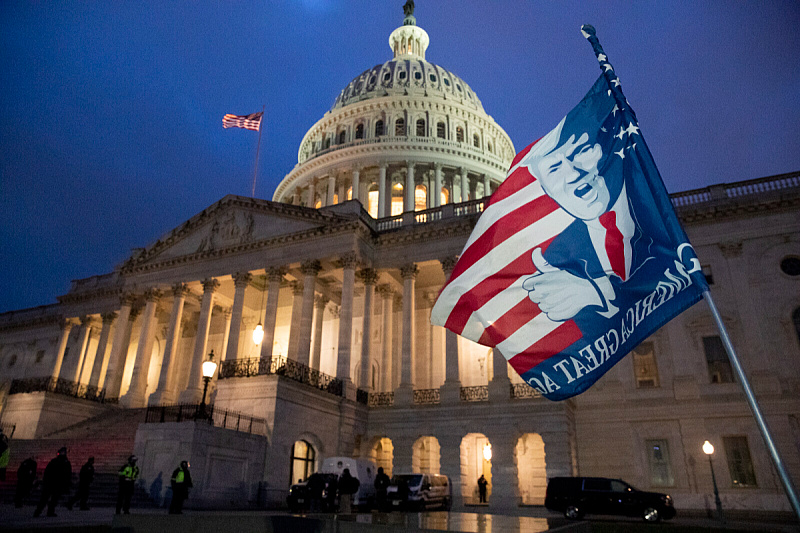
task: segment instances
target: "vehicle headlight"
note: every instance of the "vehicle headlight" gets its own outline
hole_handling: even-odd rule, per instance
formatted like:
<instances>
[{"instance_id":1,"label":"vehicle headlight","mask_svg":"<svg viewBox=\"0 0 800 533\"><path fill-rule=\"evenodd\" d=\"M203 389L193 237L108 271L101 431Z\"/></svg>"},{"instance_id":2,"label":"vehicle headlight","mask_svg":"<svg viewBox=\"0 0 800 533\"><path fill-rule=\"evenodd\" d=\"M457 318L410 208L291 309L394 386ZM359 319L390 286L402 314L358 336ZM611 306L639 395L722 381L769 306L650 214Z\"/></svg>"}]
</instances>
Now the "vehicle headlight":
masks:
<instances>
[{"instance_id":1,"label":"vehicle headlight","mask_svg":"<svg viewBox=\"0 0 800 533\"><path fill-rule=\"evenodd\" d=\"M664 503L668 505L672 505L672 499L670 495L663 495L662 494L661 499Z\"/></svg>"}]
</instances>

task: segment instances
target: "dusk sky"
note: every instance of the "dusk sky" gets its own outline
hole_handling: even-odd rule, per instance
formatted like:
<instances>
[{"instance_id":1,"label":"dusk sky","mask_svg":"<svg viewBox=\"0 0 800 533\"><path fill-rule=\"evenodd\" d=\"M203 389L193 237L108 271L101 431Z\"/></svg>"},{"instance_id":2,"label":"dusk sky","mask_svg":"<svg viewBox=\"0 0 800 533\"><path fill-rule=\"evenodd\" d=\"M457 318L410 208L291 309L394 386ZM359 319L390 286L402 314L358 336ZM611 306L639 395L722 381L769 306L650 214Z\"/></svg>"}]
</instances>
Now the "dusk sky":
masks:
<instances>
[{"instance_id":1,"label":"dusk sky","mask_svg":"<svg viewBox=\"0 0 800 533\"><path fill-rule=\"evenodd\" d=\"M0 312L53 303L68 291L71 280L112 272L137 247L144 247L227 194L250 196L258 132L221 128L222 115L266 111L255 197L270 200L277 184L297 164L297 151L303 135L329 109L339 92L359 73L391 58L388 35L403 22L402 0L320 0L116 2L3 1L0 5ZM415 16L432 39L425 58L463 77L519 150L551 129L582 97L601 73L591 48L578 31L582 23L593 24L634 111L670 193L800 170L800 3L793 1L592 2L499 0L417 0Z\"/></svg>"}]
</instances>

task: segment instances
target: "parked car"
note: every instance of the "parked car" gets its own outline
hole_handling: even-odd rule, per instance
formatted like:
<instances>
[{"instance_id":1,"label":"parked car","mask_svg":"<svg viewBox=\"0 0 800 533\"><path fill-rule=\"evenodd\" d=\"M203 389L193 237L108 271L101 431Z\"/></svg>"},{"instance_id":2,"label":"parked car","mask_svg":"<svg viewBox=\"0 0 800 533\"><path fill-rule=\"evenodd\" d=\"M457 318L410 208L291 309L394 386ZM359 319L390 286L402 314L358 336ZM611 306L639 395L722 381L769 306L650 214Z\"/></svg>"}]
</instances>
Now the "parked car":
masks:
<instances>
[{"instance_id":1,"label":"parked car","mask_svg":"<svg viewBox=\"0 0 800 533\"><path fill-rule=\"evenodd\" d=\"M446 475L415 473L393 475L387 491L387 505L393 509L419 510L431 508L438 508L449 510L451 505L451 488L449 479Z\"/></svg>"},{"instance_id":2,"label":"parked car","mask_svg":"<svg viewBox=\"0 0 800 533\"><path fill-rule=\"evenodd\" d=\"M318 472L329 474L334 474L340 477L344 469L349 469L350 475L359 480L359 489L353 496L352 504L359 508L368 508L374 505L376 493L374 485L375 476L377 472L377 468L375 462L371 460L359 458L341 457L329 457L324 460Z\"/></svg>"},{"instance_id":3,"label":"parked car","mask_svg":"<svg viewBox=\"0 0 800 533\"><path fill-rule=\"evenodd\" d=\"M546 492L545 507L550 510L561 512L569 519L580 519L586 514L596 514L634 516L639 516L648 522L656 522L662 519L668 520L674 517L676 513L671 496L667 494L639 491L622 480L594 477L556 477L549 481Z\"/></svg>"},{"instance_id":4,"label":"parked car","mask_svg":"<svg viewBox=\"0 0 800 533\"><path fill-rule=\"evenodd\" d=\"M292 485L287 496L287 503L291 512L297 513L311 510L311 500L309 492L309 482L314 478L321 477L321 486L325 487L322 492L320 506L320 511L325 512L334 512L337 506L336 493L337 474L314 473L306 480ZM328 487L332 487L333 493L331 494Z\"/></svg>"}]
</instances>

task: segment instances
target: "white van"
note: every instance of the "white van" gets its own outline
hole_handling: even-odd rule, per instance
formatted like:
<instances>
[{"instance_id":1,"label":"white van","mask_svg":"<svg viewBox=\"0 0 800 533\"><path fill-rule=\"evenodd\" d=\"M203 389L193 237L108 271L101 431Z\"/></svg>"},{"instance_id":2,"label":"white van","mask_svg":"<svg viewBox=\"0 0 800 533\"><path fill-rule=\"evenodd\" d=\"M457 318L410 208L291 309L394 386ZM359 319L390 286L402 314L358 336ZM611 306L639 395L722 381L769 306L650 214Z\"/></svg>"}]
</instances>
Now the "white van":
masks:
<instances>
[{"instance_id":1,"label":"white van","mask_svg":"<svg viewBox=\"0 0 800 533\"><path fill-rule=\"evenodd\" d=\"M390 485L387 490L387 500L390 508L401 509L423 510L429 508L441 508L449 511L451 504L451 488L449 479L446 475L414 473L399 473L392 476Z\"/></svg>"},{"instance_id":2,"label":"white van","mask_svg":"<svg viewBox=\"0 0 800 533\"><path fill-rule=\"evenodd\" d=\"M359 480L359 490L354 494L353 501L353 505L361 507L371 506L374 502L376 493L374 484L375 476L377 472L377 465L371 460L358 458L342 457L329 457L324 460L319 470L322 473L332 473L340 477L344 469L349 469L350 475Z\"/></svg>"}]
</instances>

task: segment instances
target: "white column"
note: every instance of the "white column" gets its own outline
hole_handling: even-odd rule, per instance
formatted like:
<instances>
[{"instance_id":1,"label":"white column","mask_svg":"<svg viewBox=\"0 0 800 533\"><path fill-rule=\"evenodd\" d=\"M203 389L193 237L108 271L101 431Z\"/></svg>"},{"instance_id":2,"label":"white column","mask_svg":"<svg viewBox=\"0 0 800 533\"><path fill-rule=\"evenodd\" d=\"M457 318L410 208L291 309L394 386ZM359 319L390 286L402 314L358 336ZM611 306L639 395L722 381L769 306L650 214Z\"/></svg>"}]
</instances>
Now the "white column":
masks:
<instances>
[{"instance_id":1,"label":"white column","mask_svg":"<svg viewBox=\"0 0 800 533\"><path fill-rule=\"evenodd\" d=\"M274 340L279 298L279 293L283 277L286 273L285 267L273 267L268 269L267 275L269 282L264 323L264 337L262 341L261 358L271 358Z\"/></svg>"},{"instance_id":2,"label":"white column","mask_svg":"<svg viewBox=\"0 0 800 533\"><path fill-rule=\"evenodd\" d=\"M337 366L336 377L345 383L345 388L349 383L352 387L352 381L350 374L352 334L353 292L354 292L355 270L358 260L356 253L348 253L340 258L340 263L343 269L343 277L342 296L340 312Z\"/></svg>"},{"instance_id":3,"label":"white column","mask_svg":"<svg viewBox=\"0 0 800 533\"><path fill-rule=\"evenodd\" d=\"M102 388L103 384L100 380L105 374L108 364L108 352L110 336L110 332L116 318L117 314L113 312L102 314L102 329L93 364L92 371L89 381L89 387Z\"/></svg>"},{"instance_id":4,"label":"white column","mask_svg":"<svg viewBox=\"0 0 800 533\"><path fill-rule=\"evenodd\" d=\"M484 173L483 177L484 191L484 197L489 197L491 194L491 181L488 175Z\"/></svg>"},{"instance_id":5,"label":"white column","mask_svg":"<svg viewBox=\"0 0 800 533\"><path fill-rule=\"evenodd\" d=\"M203 281L203 295L191 363L190 371L186 389L179 394L179 403L199 403L202 396L202 364L206 358L209 331L213 312L214 295L220 284L218 280L210 278Z\"/></svg>"},{"instance_id":6,"label":"white column","mask_svg":"<svg viewBox=\"0 0 800 533\"><path fill-rule=\"evenodd\" d=\"M173 403L175 394L173 374L176 363L178 345L181 335L181 325L186 295L190 293L188 286L180 282L172 286L173 298L173 304L165 343L165 347L157 389L148 400L151 405L168 404Z\"/></svg>"},{"instance_id":7,"label":"white column","mask_svg":"<svg viewBox=\"0 0 800 533\"><path fill-rule=\"evenodd\" d=\"M408 160L407 165L407 169L405 189L405 195L404 212L413 211L415 210L415 190L414 167L414 163Z\"/></svg>"},{"instance_id":8,"label":"white column","mask_svg":"<svg viewBox=\"0 0 800 533\"><path fill-rule=\"evenodd\" d=\"M309 184L308 188L309 192L307 202L307 207L315 208L316 188L316 179L312 179Z\"/></svg>"},{"instance_id":9,"label":"white column","mask_svg":"<svg viewBox=\"0 0 800 533\"><path fill-rule=\"evenodd\" d=\"M403 279L402 319L401 377L400 384L395 396L397 405L410 405L413 400L413 368L415 344L415 279L418 272L417 266L413 263L401 267L401 275Z\"/></svg>"},{"instance_id":10,"label":"white column","mask_svg":"<svg viewBox=\"0 0 800 533\"><path fill-rule=\"evenodd\" d=\"M317 275L321 269L321 264L317 260L305 261L301 266L301 271L304 276L303 284L302 307L299 326L298 341L297 361L301 364L308 366L310 362L311 336L312 332L314 300L316 280Z\"/></svg>"},{"instance_id":11,"label":"white column","mask_svg":"<svg viewBox=\"0 0 800 533\"><path fill-rule=\"evenodd\" d=\"M510 400L510 381L508 371L508 363L498 348L492 349L492 356L493 378L488 384L489 401L494 402L506 402Z\"/></svg>"},{"instance_id":12,"label":"white column","mask_svg":"<svg viewBox=\"0 0 800 533\"><path fill-rule=\"evenodd\" d=\"M334 196L336 184L336 177L332 175L328 177L327 189L326 206L330 206L334 204Z\"/></svg>"},{"instance_id":13,"label":"white column","mask_svg":"<svg viewBox=\"0 0 800 533\"><path fill-rule=\"evenodd\" d=\"M378 209L378 219L387 216L386 210L387 196L386 198L387 192L387 163L381 163L379 167L378 190L379 188Z\"/></svg>"},{"instance_id":14,"label":"white column","mask_svg":"<svg viewBox=\"0 0 800 533\"><path fill-rule=\"evenodd\" d=\"M441 204L442 175L442 165L437 163L435 166L435 175L434 206L438 208Z\"/></svg>"},{"instance_id":15,"label":"white column","mask_svg":"<svg viewBox=\"0 0 800 533\"><path fill-rule=\"evenodd\" d=\"M451 383L456 384L460 389L459 349L457 334L445 328L445 384ZM445 275L445 281L449 280L458 258L457 256L453 256L440 261Z\"/></svg>"},{"instance_id":16,"label":"white column","mask_svg":"<svg viewBox=\"0 0 800 533\"><path fill-rule=\"evenodd\" d=\"M287 352L287 359L297 361L298 355L301 316L302 312L302 299L304 288L302 282L296 281L290 282L293 296L292 301L292 307L289 336Z\"/></svg>"},{"instance_id":17,"label":"white column","mask_svg":"<svg viewBox=\"0 0 800 533\"><path fill-rule=\"evenodd\" d=\"M309 365L313 369L320 370L321 366L321 353L322 339L324 315L325 309L330 299L322 295L317 295L315 298L315 315L313 349Z\"/></svg>"},{"instance_id":18,"label":"white column","mask_svg":"<svg viewBox=\"0 0 800 533\"><path fill-rule=\"evenodd\" d=\"M56 349L56 355L54 364L51 375L52 379L59 379L65 352L68 341L69 335L74 325L76 324L74 319L62 319L61 324L61 332Z\"/></svg>"},{"instance_id":19,"label":"white column","mask_svg":"<svg viewBox=\"0 0 800 533\"><path fill-rule=\"evenodd\" d=\"M360 193L360 173L359 169L354 169L352 172L352 199L357 200L363 203Z\"/></svg>"},{"instance_id":20,"label":"white column","mask_svg":"<svg viewBox=\"0 0 800 533\"><path fill-rule=\"evenodd\" d=\"M147 380L156 328L157 324L156 313L158 301L161 295L160 291L151 288L145 294L146 304L138 344L136 356L129 391L119 400L122 406L130 408L137 408L146 406L146 398Z\"/></svg>"},{"instance_id":21,"label":"white column","mask_svg":"<svg viewBox=\"0 0 800 533\"><path fill-rule=\"evenodd\" d=\"M384 392L392 391L392 330L393 298L394 294L389 285L381 285L377 288L382 300L382 338L383 336L381 359L381 377L380 390Z\"/></svg>"},{"instance_id":22,"label":"white column","mask_svg":"<svg viewBox=\"0 0 800 533\"><path fill-rule=\"evenodd\" d=\"M240 332L241 334L244 303L246 294L246 290L252 278L250 272L240 272L233 275L235 289L230 330L225 356L226 361L235 361L239 356Z\"/></svg>"},{"instance_id":23,"label":"white column","mask_svg":"<svg viewBox=\"0 0 800 533\"><path fill-rule=\"evenodd\" d=\"M105 377L104 384L107 399L118 398L129 348L132 324L138 314L138 310L134 311L132 307L134 300L133 294L125 294L120 299L121 305L111 349L111 353L109 357L109 362Z\"/></svg>"},{"instance_id":24,"label":"white column","mask_svg":"<svg viewBox=\"0 0 800 533\"><path fill-rule=\"evenodd\" d=\"M364 269L359 272L359 277L364 285L364 308L362 334L361 364L359 380L359 387L364 390L368 391L372 391L370 376L371 365L372 339L372 321L373 309L372 305L375 287L378 277L377 272L373 269Z\"/></svg>"},{"instance_id":25,"label":"white column","mask_svg":"<svg viewBox=\"0 0 800 533\"><path fill-rule=\"evenodd\" d=\"M76 358L75 369L70 375L70 380L77 384L80 380L82 368L86 358L86 353L90 337L91 330L94 323L93 319L88 316L80 317L81 328L78 341L79 350L77 351Z\"/></svg>"},{"instance_id":26,"label":"white column","mask_svg":"<svg viewBox=\"0 0 800 533\"><path fill-rule=\"evenodd\" d=\"M468 175L467 171L463 168L459 170L461 177L461 201L465 202L469 200L469 184Z\"/></svg>"}]
</instances>

